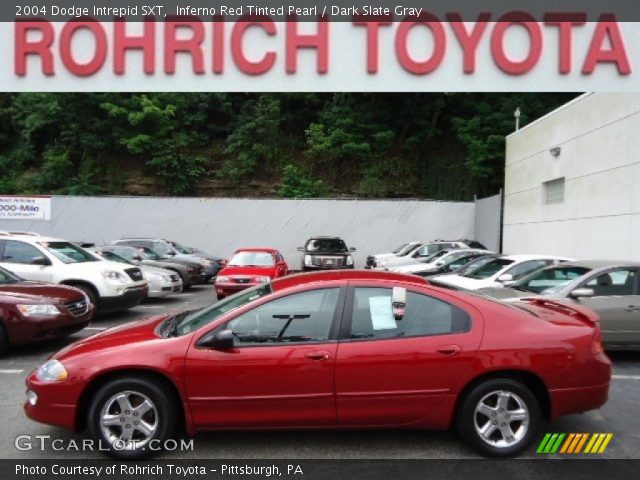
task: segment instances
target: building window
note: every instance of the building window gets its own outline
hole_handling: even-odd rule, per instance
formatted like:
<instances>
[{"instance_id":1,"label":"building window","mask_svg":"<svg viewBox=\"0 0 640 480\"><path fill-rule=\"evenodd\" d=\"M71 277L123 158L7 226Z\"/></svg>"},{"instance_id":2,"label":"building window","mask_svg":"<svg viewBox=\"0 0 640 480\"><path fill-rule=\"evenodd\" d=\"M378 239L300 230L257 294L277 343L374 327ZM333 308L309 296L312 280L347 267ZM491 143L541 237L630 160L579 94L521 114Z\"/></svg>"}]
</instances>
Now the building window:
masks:
<instances>
[{"instance_id":1,"label":"building window","mask_svg":"<svg viewBox=\"0 0 640 480\"><path fill-rule=\"evenodd\" d=\"M565 186L565 177L560 178L545 182L543 182L544 196L544 204L555 204L564 202Z\"/></svg>"}]
</instances>

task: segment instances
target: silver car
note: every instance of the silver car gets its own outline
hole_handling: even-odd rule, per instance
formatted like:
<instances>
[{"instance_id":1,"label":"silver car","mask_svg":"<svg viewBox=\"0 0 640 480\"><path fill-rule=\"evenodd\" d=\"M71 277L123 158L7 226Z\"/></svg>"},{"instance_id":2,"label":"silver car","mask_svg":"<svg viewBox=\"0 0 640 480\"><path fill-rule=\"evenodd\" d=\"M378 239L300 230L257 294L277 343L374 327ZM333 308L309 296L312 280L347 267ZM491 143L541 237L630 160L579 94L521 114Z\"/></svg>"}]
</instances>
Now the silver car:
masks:
<instances>
[{"instance_id":1,"label":"silver car","mask_svg":"<svg viewBox=\"0 0 640 480\"><path fill-rule=\"evenodd\" d=\"M604 345L609 350L640 350L640 263L624 261L572 261L540 270L525 277L506 288L489 288L478 290L478 292L507 301L515 301L524 297L543 297L562 300L578 304L593 310L599 315Z\"/></svg>"},{"instance_id":2,"label":"silver car","mask_svg":"<svg viewBox=\"0 0 640 480\"><path fill-rule=\"evenodd\" d=\"M174 271L161 268L143 265L137 265L144 277L148 282L148 292L147 296L151 298L158 298L165 297L169 295L182 292L183 288L183 283L178 273ZM122 263L131 264L127 260L112 252L96 248L89 248L91 252L106 260Z\"/></svg>"}]
</instances>

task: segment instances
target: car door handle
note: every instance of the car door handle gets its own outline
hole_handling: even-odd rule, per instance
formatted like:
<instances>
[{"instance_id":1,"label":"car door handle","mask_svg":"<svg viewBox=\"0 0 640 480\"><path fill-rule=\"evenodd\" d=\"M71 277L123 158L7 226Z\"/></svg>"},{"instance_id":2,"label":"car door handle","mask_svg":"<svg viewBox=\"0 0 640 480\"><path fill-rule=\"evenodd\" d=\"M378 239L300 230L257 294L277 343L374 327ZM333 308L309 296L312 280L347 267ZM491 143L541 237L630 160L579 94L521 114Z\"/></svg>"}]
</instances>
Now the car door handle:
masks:
<instances>
[{"instance_id":1,"label":"car door handle","mask_svg":"<svg viewBox=\"0 0 640 480\"><path fill-rule=\"evenodd\" d=\"M630 305L626 307L626 311L631 312L640 310L640 307L635 305Z\"/></svg>"},{"instance_id":2,"label":"car door handle","mask_svg":"<svg viewBox=\"0 0 640 480\"><path fill-rule=\"evenodd\" d=\"M443 355L452 356L458 354L461 350L461 349L460 345L444 345L446 346L441 346L437 348L437 352Z\"/></svg>"},{"instance_id":3,"label":"car door handle","mask_svg":"<svg viewBox=\"0 0 640 480\"><path fill-rule=\"evenodd\" d=\"M305 357L309 360L316 361L326 361L330 359L330 353L326 351L313 351L305 353Z\"/></svg>"}]
</instances>

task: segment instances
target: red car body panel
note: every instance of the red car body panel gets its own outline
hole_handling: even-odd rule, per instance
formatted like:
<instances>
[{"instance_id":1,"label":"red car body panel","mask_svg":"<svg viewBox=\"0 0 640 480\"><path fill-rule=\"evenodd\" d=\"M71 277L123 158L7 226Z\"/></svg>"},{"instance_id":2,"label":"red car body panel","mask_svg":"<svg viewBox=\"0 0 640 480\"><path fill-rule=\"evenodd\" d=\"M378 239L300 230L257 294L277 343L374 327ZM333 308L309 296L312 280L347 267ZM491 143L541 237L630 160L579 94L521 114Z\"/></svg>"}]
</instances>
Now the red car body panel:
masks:
<instances>
[{"instance_id":1,"label":"red car body panel","mask_svg":"<svg viewBox=\"0 0 640 480\"><path fill-rule=\"evenodd\" d=\"M86 300L84 293L73 287L43 283L23 281L23 282L4 284L0 284L0 320L6 331L10 344L15 345L42 341L67 335L83 328L89 323L94 308L91 304L85 313L76 315L71 312L67 304L71 302L81 302ZM61 314L48 316L24 316L16 307L20 304L54 304Z\"/></svg>"},{"instance_id":2,"label":"red car body panel","mask_svg":"<svg viewBox=\"0 0 640 480\"><path fill-rule=\"evenodd\" d=\"M69 428L81 427L83 394L98 377L120 371L127 375L137 371L148 371L162 376L174 385L181 398L189 434L212 429L404 427L408 428L447 429L452 425L459 394L476 379L497 372L524 372L539 379L549 393L549 418L598 408L606 402L611 374L611 364L604 353L591 351L594 340L600 337L597 324L536 305L519 308L476 296L432 286L419 277L367 270L363 271L331 271L285 277L273 282L273 293L223 315L210 324L182 337L159 338L155 328L165 317L158 317L104 332L70 346L54 356L64 364L70 376L66 381L54 384L41 384L32 372L26 386L38 394L37 406L25 405L25 411L32 419ZM441 299L463 308L471 316L472 326L467 333L373 340L331 340L319 343L263 346L222 350L200 348L195 344L203 335L229 320L275 298L296 292L328 286L345 290L353 286L403 287ZM343 319L351 313L345 309Z\"/></svg>"},{"instance_id":3,"label":"red car body panel","mask_svg":"<svg viewBox=\"0 0 640 480\"><path fill-rule=\"evenodd\" d=\"M256 285L260 283L259 277L268 277L272 280L286 276L289 272L288 265L278 250L271 248L259 248L243 248L235 251L233 255L243 252L259 252L271 254L274 260L273 266L267 267L235 265L226 265L217 275L218 279L225 277L232 277L231 281L225 282L216 281L215 286L215 291L218 299L220 299Z\"/></svg>"}]
</instances>

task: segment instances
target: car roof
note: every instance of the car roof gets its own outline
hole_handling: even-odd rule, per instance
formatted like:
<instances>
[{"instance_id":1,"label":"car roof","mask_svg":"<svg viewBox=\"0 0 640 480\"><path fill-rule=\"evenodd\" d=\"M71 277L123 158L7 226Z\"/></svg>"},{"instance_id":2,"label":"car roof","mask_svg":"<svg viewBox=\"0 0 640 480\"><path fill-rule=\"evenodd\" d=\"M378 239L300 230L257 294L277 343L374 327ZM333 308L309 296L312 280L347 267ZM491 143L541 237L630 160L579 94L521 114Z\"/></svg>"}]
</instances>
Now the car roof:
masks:
<instances>
[{"instance_id":1,"label":"car roof","mask_svg":"<svg viewBox=\"0 0 640 480\"><path fill-rule=\"evenodd\" d=\"M336 236L313 236L308 239L309 240L326 239L337 240L341 240L341 238Z\"/></svg>"},{"instance_id":2,"label":"car roof","mask_svg":"<svg viewBox=\"0 0 640 480\"><path fill-rule=\"evenodd\" d=\"M582 260L580 261L572 261L563 263L557 266L563 266L580 267L592 269L597 269L611 267L640 267L640 262L629 261L619 260Z\"/></svg>"},{"instance_id":3,"label":"car roof","mask_svg":"<svg viewBox=\"0 0 640 480\"><path fill-rule=\"evenodd\" d=\"M268 247L245 247L237 249L236 249L234 253L245 252L259 252L274 253L278 253L278 250L274 248Z\"/></svg>"},{"instance_id":4,"label":"car roof","mask_svg":"<svg viewBox=\"0 0 640 480\"><path fill-rule=\"evenodd\" d=\"M503 258L517 262L523 261L534 260L546 259L559 260L571 260L567 258L559 256L549 255L539 255L531 254L533 255L525 254L517 254L515 255L504 255L498 258Z\"/></svg>"},{"instance_id":5,"label":"car roof","mask_svg":"<svg viewBox=\"0 0 640 480\"><path fill-rule=\"evenodd\" d=\"M26 234L8 234L0 233L0 237L4 240L16 240L23 241L28 243L49 242L68 242L68 240L54 237L49 237L24 233Z\"/></svg>"},{"instance_id":6,"label":"car roof","mask_svg":"<svg viewBox=\"0 0 640 480\"><path fill-rule=\"evenodd\" d=\"M418 276L385 271L371 270L335 270L333 271L323 271L295 274L277 279L272 282L272 289L276 291L312 283L358 280L370 280L393 281L408 283L420 286L425 286L429 283L423 278Z\"/></svg>"}]
</instances>

